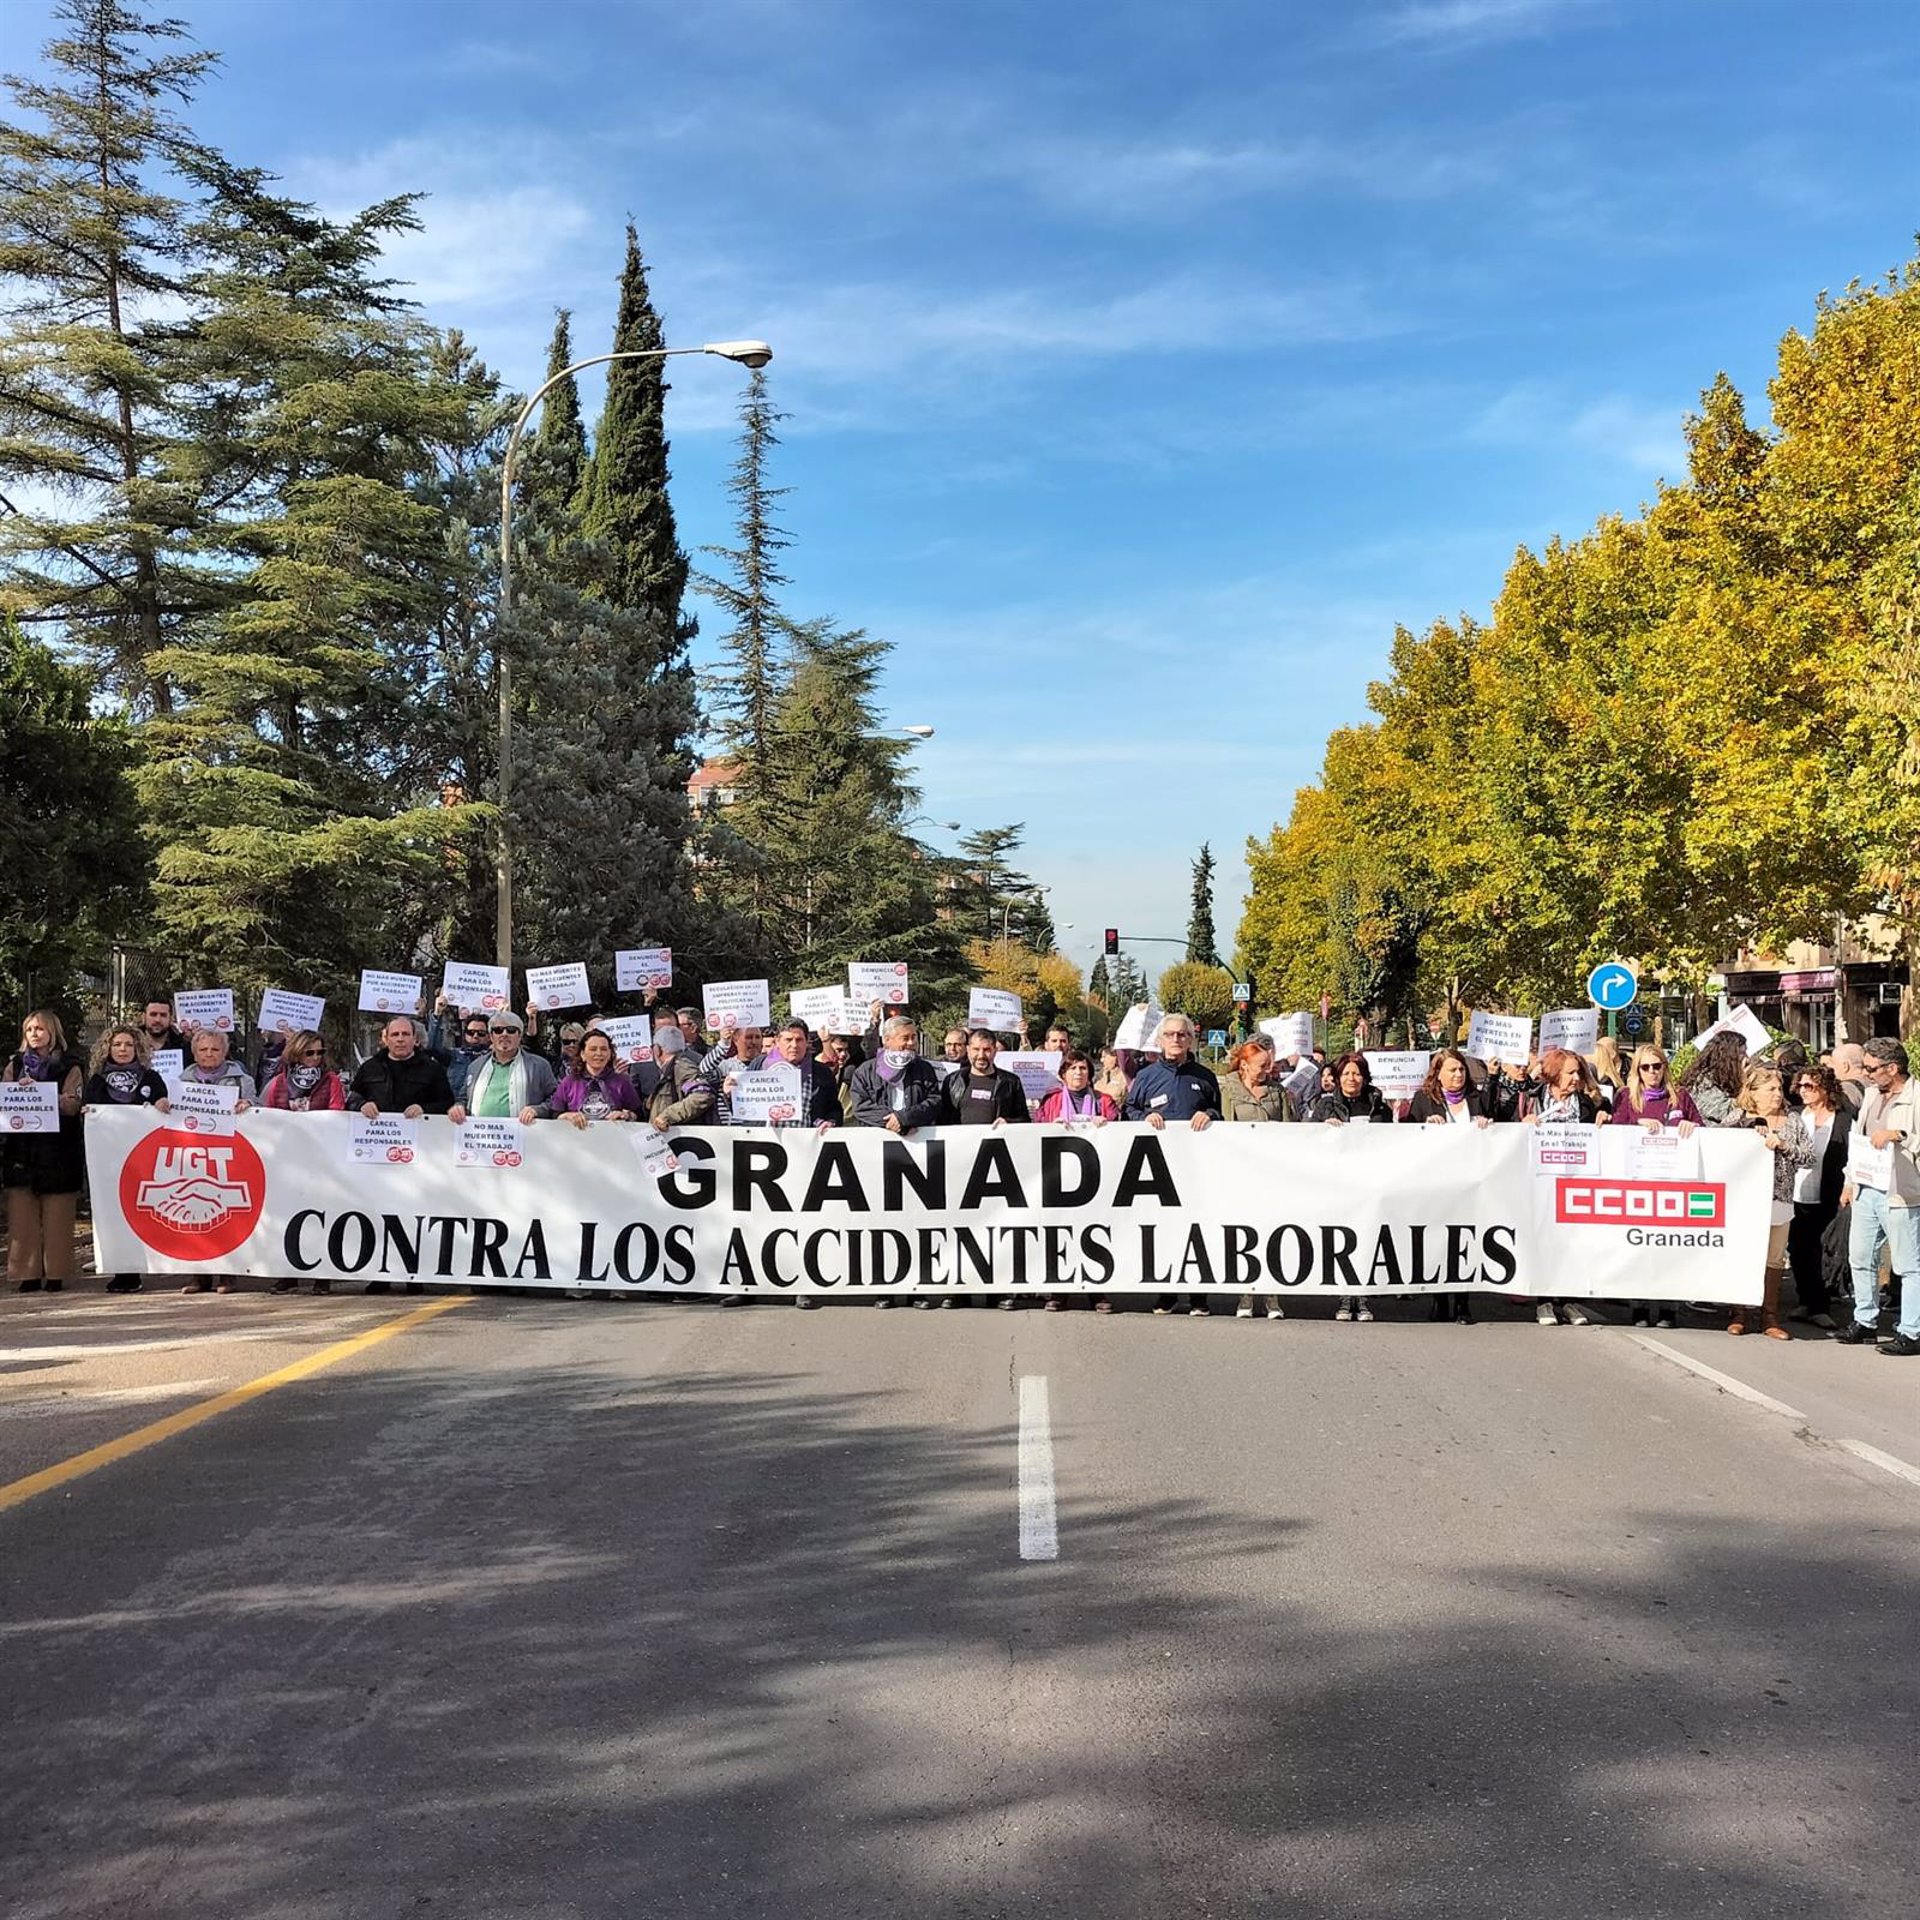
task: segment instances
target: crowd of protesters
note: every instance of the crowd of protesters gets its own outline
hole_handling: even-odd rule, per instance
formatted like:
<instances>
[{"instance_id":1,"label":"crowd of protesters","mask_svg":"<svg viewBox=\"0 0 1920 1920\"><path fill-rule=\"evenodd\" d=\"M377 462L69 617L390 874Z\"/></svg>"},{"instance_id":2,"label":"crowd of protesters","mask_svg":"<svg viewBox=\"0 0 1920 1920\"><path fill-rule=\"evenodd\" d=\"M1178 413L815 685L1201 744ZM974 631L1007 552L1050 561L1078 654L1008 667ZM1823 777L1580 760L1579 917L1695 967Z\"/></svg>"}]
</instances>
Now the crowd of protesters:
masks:
<instances>
[{"instance_id":1,"label":"crowd of protesters","mask_svg":"<svg viewBox=\"0 0 1920 1920\"><path fill-rule=\"evenodd\" d=\"M1606 1037L1588 1055L1553 1046L1523 1061L1483 1061L1449 1045L1431 1052L1424 1082L1407 1100L1391 1101L1375 1085L1367 1053L1282 1055L1264 1032L1239 1042L1219 1076L1198 1057L1196 1028L1185 1015L1166 1015L1146 1052L1083 1051L1063 1024L1045 1033L1059 1084L1031 1111L1022 1079L997 1063L1003 1036L951 1026L929 1052L913 1017L875 1004L864 1036L820 1034L796 1018L767 1032L747 1025L714 1037L697 1007L657 1008L647 994L653 1041L645 1058L624 1062L597 1018L558 1024L542 1051L539 1011L460 1012L437 1000L427 1023L397 1013L381 1027L378 1048L348 1072L316 1031L269 1035L248 1069L219 1030L178 1031L169 1001L149 1001L139 1022L110 1027L83 1061L51 1011L29 1013L3 1077L55 1084L60 1128L5 1141L9 1280L18 1292L58 1291L71 1275L76 1212L85 1177L82 1126L87 1108L135 1104L167 1111L170 1091L150 1061L163 1048L182 1052L181 1081L231 1087L236 1111L392 1113L652 1127L735 1124L733 1094L740 1075L775 1061L795 1070L800 1098L779 1125L804 1128L867 1127L908 1134L930 1127L1137 1123L1203 1130L1216 1123L1465 1126L1596 1122L1688 1136L1699 1127L1751 1127L1772 1155L1772 1208L1761 1305L1729 1312L1726 1331L1789 1339L1788 1321L1899 1357L1920 1355L1920 1089L1904 1046L1888 1038L1839 1047L1817 1061L1791 1040L1752 1060L1738 1032L1714 1033L1674 1084L1665 1052L1643 1041L1625 1055ZM1541 1326L1593 1324L1592 1304L1549 1297L1534 1304ZM1887 1152L1881 1179L1848 1179L1850 1139ZM1631 1303L1633 1324L1676 1324L1671 1303ZM1471 1324L1470 1294L1436 1300L1433 1318ZM1336 1305L1336 1319L1372 1321L1365 1298ZM1883 1331L1882 1258L1890 1270L1891 1331ZM228 1280L199 1278L184 1291L229 1291ZM108 1290L138 1291L139 1277L119 1275ZM1157 1295L1151 1311L1175 1311L1176 1296ZM1259 1308L1283 1318L1277 1297Z\"/></svg>"}]
</instances>

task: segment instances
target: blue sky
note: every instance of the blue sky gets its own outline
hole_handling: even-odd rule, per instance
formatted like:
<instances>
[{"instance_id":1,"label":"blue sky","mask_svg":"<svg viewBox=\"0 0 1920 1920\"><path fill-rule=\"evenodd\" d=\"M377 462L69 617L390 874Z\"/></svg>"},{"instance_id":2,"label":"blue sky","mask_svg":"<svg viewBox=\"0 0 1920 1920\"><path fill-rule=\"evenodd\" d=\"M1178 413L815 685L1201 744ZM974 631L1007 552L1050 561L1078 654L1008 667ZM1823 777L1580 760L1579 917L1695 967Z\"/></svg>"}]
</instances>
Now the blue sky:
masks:
<instances>
[{"instance_id":1,"label":"blue sky","mask_svg":"<svg viewBox=\"0 0 1920 1920\"><path fill-rule=\"evenodd\" d=\"M1207 838L1223 860L1219 931L1230 952L1246 839L1284 818L1331 728L1360 718L1395 625L1487 607L1515 548L1635 507L1681 465L1680 417L1720 367L1757 398L1781 331L1809 319L1815 294L1907 258L1919 210L1920 4L1907 0L1380 0L1074 4L867 0L171 0L223 62L194 118L226 150L336 210L404 189L427 191L426 229L394 257L429 311L524 388L540 366L555 306L572 306L579 351L604 350L626 216L637 221L670 342L759 335L775 344L793 612L861 625L895 642L888 713L939 731L915 756L932 818L1022 822L1068 949L1087 965L1103 925L1180 935L1192 852ZM671 403L676 505L688 544L724 539L736 374L720 362L680 362ZM33 0L9 10L7 64L29 64L49 10Z\"/></svg>"}]
</instances>

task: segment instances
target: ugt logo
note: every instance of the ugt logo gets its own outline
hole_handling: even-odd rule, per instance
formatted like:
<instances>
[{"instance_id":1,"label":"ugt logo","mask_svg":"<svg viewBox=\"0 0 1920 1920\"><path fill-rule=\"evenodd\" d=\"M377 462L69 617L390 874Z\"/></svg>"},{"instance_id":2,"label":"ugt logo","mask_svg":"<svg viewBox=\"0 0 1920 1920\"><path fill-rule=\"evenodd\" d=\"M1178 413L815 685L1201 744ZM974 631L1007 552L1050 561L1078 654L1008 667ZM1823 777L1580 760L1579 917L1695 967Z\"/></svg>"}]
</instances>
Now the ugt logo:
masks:
<instances>
[{"instance_id":1,"label":"ugt logo","mask_svg":"<svg viewBox=\"0 0 1920 1920\"><path fill-rule=\"evenodd\" d=\"M1556 1181L1556 1221L1563 1224L1662 1226L1681 1228L1717 1228L1725 1225L1725 1185L1700 1181L1646 1181L1563 1177Z\"/></svg>"},{"instance_id":2,"label":"ugt logo","mask_svg":"<svg viewBox=\"0 0 1920 1920\"><path fill-rule=\"evenodd\" d=\"M119 1185L120 1208L129 1226L144 1243L163 1256L189 1260L211 1260L225 1256L246 1241L257 1223L264 1203L266 1181L263 1163L252 1143L240 1134L217 1140L162 1128L137 1141L123 1164Z\"/></svg>"}]
</instances>

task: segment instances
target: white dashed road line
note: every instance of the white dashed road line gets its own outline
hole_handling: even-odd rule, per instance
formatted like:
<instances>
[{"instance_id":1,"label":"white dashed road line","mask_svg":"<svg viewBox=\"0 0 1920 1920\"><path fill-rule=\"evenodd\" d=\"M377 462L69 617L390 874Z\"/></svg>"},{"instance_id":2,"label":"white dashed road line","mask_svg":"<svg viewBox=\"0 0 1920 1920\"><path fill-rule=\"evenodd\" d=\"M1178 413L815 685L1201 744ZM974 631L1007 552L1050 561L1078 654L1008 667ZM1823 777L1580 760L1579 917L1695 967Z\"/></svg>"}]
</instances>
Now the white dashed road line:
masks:
<instances>
[{"instance_id":1,"label":"white dashed road line","mask_svg":"<svg viewBox=\"0 0 1920 1920\"><path fill-rule=\"evenodd\" d=\"M1048 1388L1045 1376L1021 1376L1018 1384L1019 1400L1018 1484L1019 1502L1019 1557L1027 1561L1053 1561L1059 1556Z\"/></svg>"}]
</instances>

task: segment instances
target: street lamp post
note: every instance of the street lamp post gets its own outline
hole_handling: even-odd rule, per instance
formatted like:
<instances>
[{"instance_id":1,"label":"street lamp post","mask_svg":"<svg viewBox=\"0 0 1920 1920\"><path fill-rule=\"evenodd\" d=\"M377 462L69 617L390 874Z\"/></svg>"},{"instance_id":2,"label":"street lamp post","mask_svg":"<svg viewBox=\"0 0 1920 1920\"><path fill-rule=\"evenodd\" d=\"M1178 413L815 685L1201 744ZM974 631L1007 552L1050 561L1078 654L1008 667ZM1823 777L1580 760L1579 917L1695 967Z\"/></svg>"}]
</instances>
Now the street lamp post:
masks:
<instances>
[{"instance_id":1,"label":"street lamp post","mask_svg":"<svg viewBox=\"0 0 1920 1920\"><path fill-rule=\"evenodd\" d=\"M551 377L528 399L515 422L504 453L501 488L500 557L497 658L498 702L497 797L499 812L496 860L497 907L496 965L511 966L513 925L511 842L508 810L512 768L512 715L509 656L506 641L511 612L512 574L511 543L512 490L515 460L524 429L545 395L559 382L589 367L620 361L712 354L756 370L768 365L773 357L771 347L760 341L729 341L678 349L631 350L584 358Z\"/></svg>"}]
</instances>

